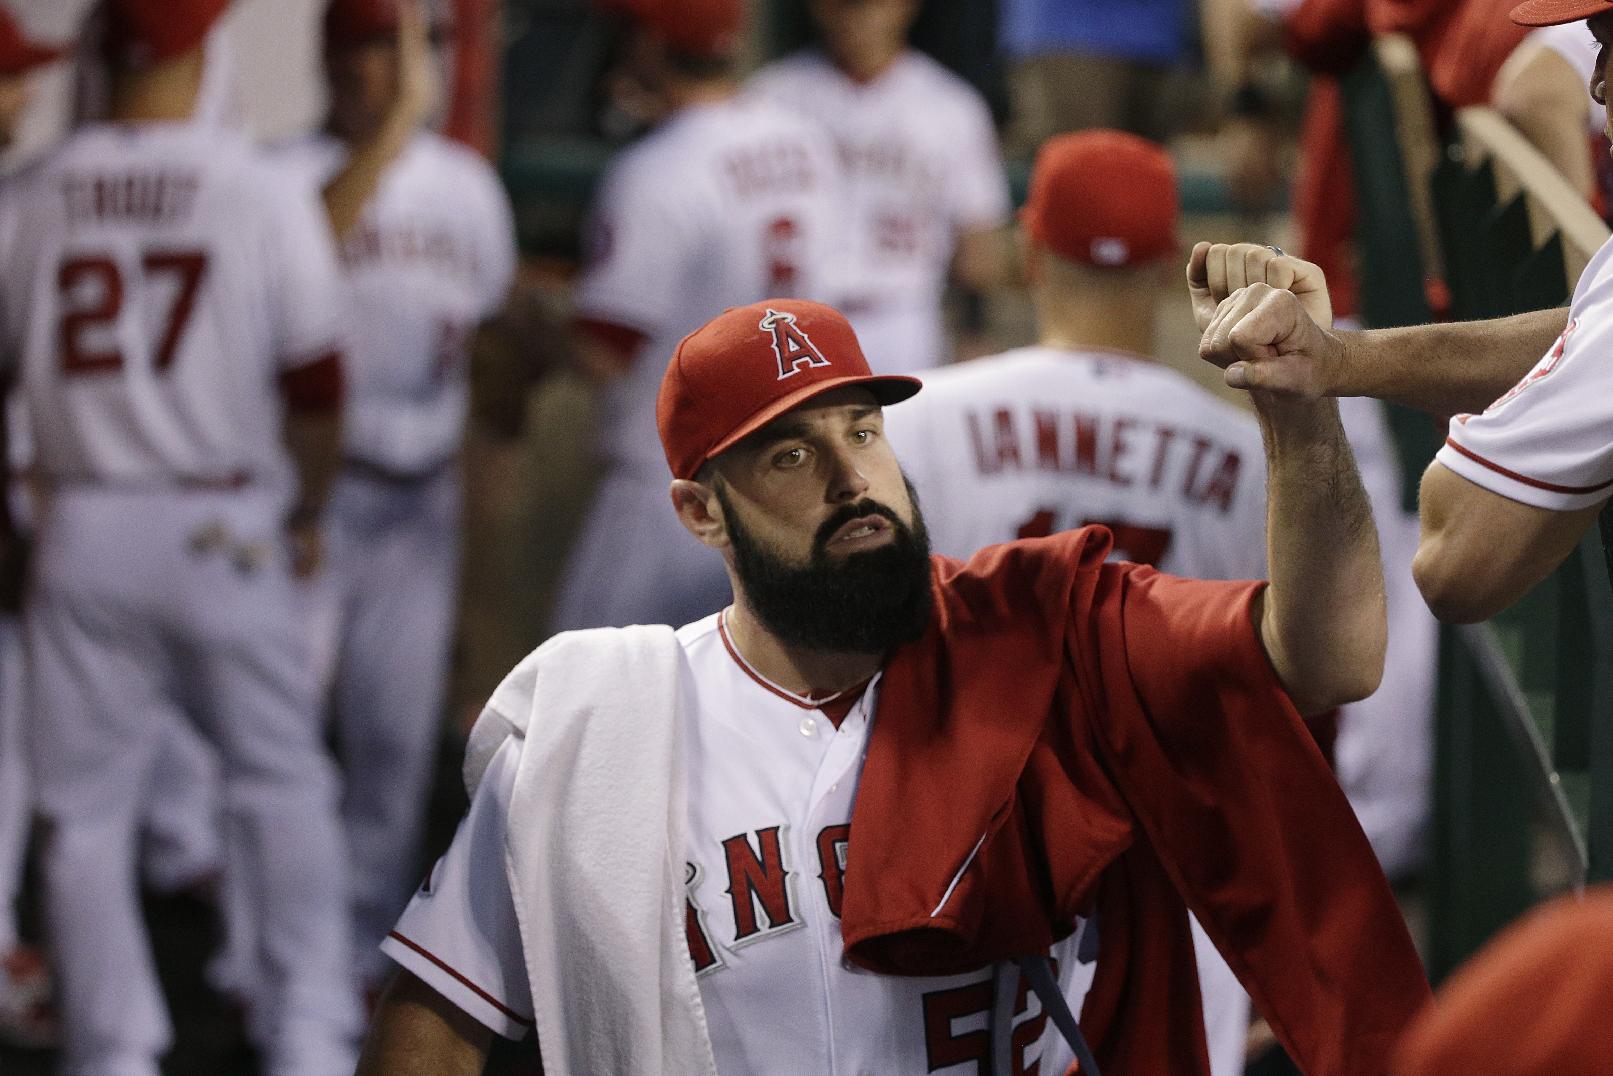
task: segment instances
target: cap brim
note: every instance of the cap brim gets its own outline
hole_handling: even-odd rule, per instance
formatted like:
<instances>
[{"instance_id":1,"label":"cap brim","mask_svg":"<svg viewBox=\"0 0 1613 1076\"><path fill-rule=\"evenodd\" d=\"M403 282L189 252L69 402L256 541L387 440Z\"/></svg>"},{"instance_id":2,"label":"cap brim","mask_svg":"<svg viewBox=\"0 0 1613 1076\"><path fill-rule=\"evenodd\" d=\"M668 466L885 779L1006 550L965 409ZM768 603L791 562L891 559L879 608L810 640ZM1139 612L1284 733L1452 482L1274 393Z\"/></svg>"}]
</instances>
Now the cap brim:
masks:
<instances>
[{"instance_id":1,"label":"cap brim","mask_svg":"<svg viewBox=\"0 0 1613 1076\"><path fill-rule=\"evenodd\" d=\"M1510 20L1517 24L1527 26L1550 26L1580 21L1605 12L1613 12L1613 3L1608 0L1525 0L1510 11Z\"/></svg>"},{"instance_id":2,"label":"cap brim","mask_svg":"<svg viewBox=\"0 0 1613 1076\"><path fill-rule=\"evenodd\" d=\"M857 375L817 381L777 400L753 416L733 432L706 452L705 459L709 460L722 453L785 413L816 397L840 388L851 387L862 387L872 392L882 407L909 399L922 388L922 381L914 377L899 375Z\"/></svg>"}]
</instances>

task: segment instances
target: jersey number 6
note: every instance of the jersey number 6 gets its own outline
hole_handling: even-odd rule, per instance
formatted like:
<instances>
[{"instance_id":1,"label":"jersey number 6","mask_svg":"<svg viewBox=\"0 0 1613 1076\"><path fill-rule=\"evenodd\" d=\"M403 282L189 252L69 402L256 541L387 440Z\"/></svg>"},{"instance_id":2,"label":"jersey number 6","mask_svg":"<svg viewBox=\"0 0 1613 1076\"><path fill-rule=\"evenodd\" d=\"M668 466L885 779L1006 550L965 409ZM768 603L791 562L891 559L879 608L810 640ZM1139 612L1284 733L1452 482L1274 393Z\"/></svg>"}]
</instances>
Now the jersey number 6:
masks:
<instances>
[{"instance_id":1,"label":"jersey number 6","mask_svg":"<svg viewBox=\"0 0 1613 1076\"><path fill-rule=\"evenodd\" d=\"M85 338L87 334L99 328L107 335L114 333L126 299L124 277L117 263L107 255L81 256L62 262L58 272L58 296L62 313L59 325L59 348L64 372L70 376L118 370L124 365L124 355L114 339L98 349ZM173 287L164 325L153 351L153 366L158 372L166 370L172 363L188 323L207 264L207 254L197 251L146 252L141 259L143 279L171 277Z\"/></svg>"}]
</instances>

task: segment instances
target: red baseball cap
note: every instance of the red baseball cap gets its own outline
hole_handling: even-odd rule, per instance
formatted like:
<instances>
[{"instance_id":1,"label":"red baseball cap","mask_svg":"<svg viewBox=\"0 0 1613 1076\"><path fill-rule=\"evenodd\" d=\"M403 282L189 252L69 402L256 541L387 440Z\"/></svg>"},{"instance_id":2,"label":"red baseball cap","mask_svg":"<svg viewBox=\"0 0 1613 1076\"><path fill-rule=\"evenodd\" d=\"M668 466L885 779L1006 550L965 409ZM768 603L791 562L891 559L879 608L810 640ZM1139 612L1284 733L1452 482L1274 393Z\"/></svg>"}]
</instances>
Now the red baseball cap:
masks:
<instances>
[{"instance_id":1,"label":"red baseball cap","mask_svg":"<svg viewBox=\"0 0 1613 1076\"><path fill-rule=\"evenodd\" d=\"M784 413L824 393L846 386L864 386L885 406L917 394L923 383L914 377L873 375L850 325L842 314L825 304L795 299L775 299L729 310L681 340L660 385L656 417L663 447L674 478L693 479L706 462Z\"/></svg>"},{"instance_id":2,"label":"red baseball cap","mask_svg":"<svg viewBox=\"0 0 1613 1076\"><path fill-rule=\"evenodd\" d=\"M399 22L399 0L331 0L326 9L324 21L324 46L326 50L338 50L368 43L380 39L390 39L396 34ZM449 32L450 27L432 18L430 25L434 36ZM425 4L428 15L435 13L433 5Z\"/></svg>"},{"instance_id":3,"label":"red baseball cap","mask_svg":"<svg viewBox=\"0 0 1613 1076\"><path fill-rule=\"evenodd\" d=\"M219 16L228 6L230 0L109 0L109 40L123 62L138 66L158 63L178 56L199 46Z\"/></svg>"},{"instance_id":4,"label":"red baseball cap","mask_svg":"<svg viewBox=\"0 0 1613 1076\"><path fill-rule=\"evenodd\" d=\"M1613 11L1613 0L1526 0L1512 9L1509 16L1514 23L1527 26L1547 26L1580 21L1601 13Z\"/></svg>"},{"instance_id":5,"label":"red baseball cap","mask_svg":"<svg viewBox=\"0 0 1613 1076\"><path fill-rule=\"evenodd\" d=\"M1137 136L1114 130L1091 130L1053 137L1040 148L1033 170L1027 202L1019 217L1035 240L1068 260L1105 267L1119 267L1153 260L1176 253L1179 200L1174 165L1163 147Z\"/></svg>"},{"instance_id":6,"label":"red baseball cap","mask_svg":"<svg viewBox=\"0 0 1613 1076\"><path fill-rule=\"evenodd\" d=\"M698 56L721 56L730 54L738 48L744 31L746 14L744 0L627 0L613 5L625 9L629 16L658 35L667 45L683 53Z\"/></svg>"},{"instance_id":7,"label":"red baseball cap","mask_svg":"<svg viewBox=\"0 0 1613 1076\"><path fill-rule=\"evenodd\" d=\"M1589 888L1582 898L1565 898L1535 911L1497 936L1445 982L1435 999L1408 1028L1398 1045L1392 1070L1400 1076L1591 1076L1606 1073L1613 1054L1613 929L1613 885Z\"/></svg>"},{"instance_id":8,"label":"red baseball cap","mask_svg":"<svg viewBox=\"0 0 1613 1076\"><path fill-rule=\"evenodd\" d=\"M28 40L24 35L7 9L0 5L0 75L7 76L21 75L34 68L58 59L64 55L66 50L42 47Z\"/></svg>"}]
</instances>

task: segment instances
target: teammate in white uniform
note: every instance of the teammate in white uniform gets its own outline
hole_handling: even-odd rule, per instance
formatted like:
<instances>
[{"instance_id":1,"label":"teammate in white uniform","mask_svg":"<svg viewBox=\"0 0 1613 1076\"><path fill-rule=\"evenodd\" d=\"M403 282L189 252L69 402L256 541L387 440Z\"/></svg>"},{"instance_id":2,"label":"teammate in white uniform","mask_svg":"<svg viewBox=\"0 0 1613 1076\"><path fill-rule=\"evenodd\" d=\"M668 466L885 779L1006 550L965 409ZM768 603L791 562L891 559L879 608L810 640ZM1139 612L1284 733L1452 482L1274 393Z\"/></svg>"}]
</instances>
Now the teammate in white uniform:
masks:
<instances>
[{"instance_id":1,"label":"teammate in white uniform","mask_svg":"<svg viewBox=\"0 0 1613 1076\"><path fill-rule=\"evenodd\" d=\"M331 491L327 571L320 585L320 620L334 625L334 693L339 758L345 779L343 811L353 875L354 932L363 980L378 984L386 965L376 948L394 922L418 876L419 847L442 724L458 578L462 482L458 463L468 403L468 343L480 323L501 307L515 268L514 224L506 196L490 166L472 151L421 128L383 174L362 215L340 242L345 288L344 312L352 331L346 358L348 392L343 469ZM351 145L366 140L383 123L398 75L397 6L372 0L337 0L327 9L325 45L333 103L325 132L287 149L282 157L324 184L344 165Z\"/></svg>"},{"instance_id":2,"label":"teammate in white uniform","mask_svg":"<svg viewBox=\"0 0 1613 1076\"><path fill-rule=\"evenodd\" d=\"M153 1074L171 1036L133 890L135 826L172 705L181 703L217 744L226 763L227 865L265 893L258 942L267 972L254 1004L254 1032L270 1073L301 1076L349 1071L356 1014L344 904L346 875L337 815L335 772L320 743L315 675L295 609L291 572L316 567L322 466L333 453L340 393L338 282L333 251L312 190L289 185L237 136L188 122L202 80L202 37L223 3L121 0L111 5L116 123L86 126L7 188L0 217L0 254L6 279L27 284L2 295L4 337L33 432L44 503L38 557L25 610L37 803L48 834L42 854L50 940L59 959L66 1074Z\"/></svg>"},{"instance_id":3,"label":"teammate in white uniform","mask_svg":"<svg viewBox=\"0 0 1613 1076\"><path fill-rule=\"evenodd\" d=\"M846 182L842 213L851 230L843 256L849 260L844 306L875 365L894 372L916 372L942 365L952 357L941 305L949 275L974 288L991 288L1001 275L1002 233L1010 215L1009 191L993 122L985 101L973 87L929 57L907 46L906 33L919 8L916 0L815 0L809 5L823 43L764 67L749 81L751 91L817 120L833 138Z\"/></svg>"},{"instance_id":4,"label":"teammate in white uniform","mask_svg":"<svg viewBox=\"0 0 1613 1076\"><path fill-rule=\"evenodd\" d=\"M767 102L739 98L733 78L733 55L743 23L743 5L734 0L704 0L696 4L649 5L640 16L641 44L653 58L643 76L669 104L669 117L613 162L596 198L588 263L575 288L575 309L589 367L605 381L595 449L607 471L568 560L553 624L556 630L637 623L685 623L715 611L729 599L726 576L665 510L664 462L654 428L655 396L666 362L679 339L722 310L775 295L832 298L831 266L841 255L836 170L828 143L810 122Z\"/></svg>"},{"instance_id":5,"label":"teammate in white uniform","mask_svg":"<svg viewBox=\"0 0 1613 1076\"><path fill-rule=\"evenodd\" d=\"M1260 430L1254 415L1216 397L1185 374L1152 357L1156 316L1168 280L1174 282L1179 200L1174 169L1164 150L1133 134L1096 130L1052 138L1038 156L1024 213L1026 270L1037 315L1039 345L931 372L919 397L886 415L886 432L921 500L936 552L961 559L988 545L1101 523L1115 534L1114 558L1155 565L1173 574L1211 580L1265 577L1265 466ZM1237 980L1195 923L1213 1073L1234 1076L1243 1070L1250 1004Z\"/></svg>"}]
</instances>

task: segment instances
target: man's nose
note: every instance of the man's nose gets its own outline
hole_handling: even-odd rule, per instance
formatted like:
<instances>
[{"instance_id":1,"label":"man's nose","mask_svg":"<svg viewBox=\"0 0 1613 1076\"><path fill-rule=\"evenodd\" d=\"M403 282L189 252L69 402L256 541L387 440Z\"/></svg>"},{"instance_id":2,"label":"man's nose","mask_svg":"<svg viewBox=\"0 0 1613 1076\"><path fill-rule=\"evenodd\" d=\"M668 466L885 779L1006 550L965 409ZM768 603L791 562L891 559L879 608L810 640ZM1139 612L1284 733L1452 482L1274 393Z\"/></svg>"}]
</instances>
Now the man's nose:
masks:
<instances>
[{"instance_id":1,"label":"man's nose","mask_svg":"<svg viewBox=\"0 0 1613 1076\"><path fill-rule=\"evenodd\" d=\"M828 498L832 503L842 503L858 499L868 490L870 484L859 468L857 458L847 450L839 450L830 459L832 471L827 492Z\"/></svg>"}]
</instances>

